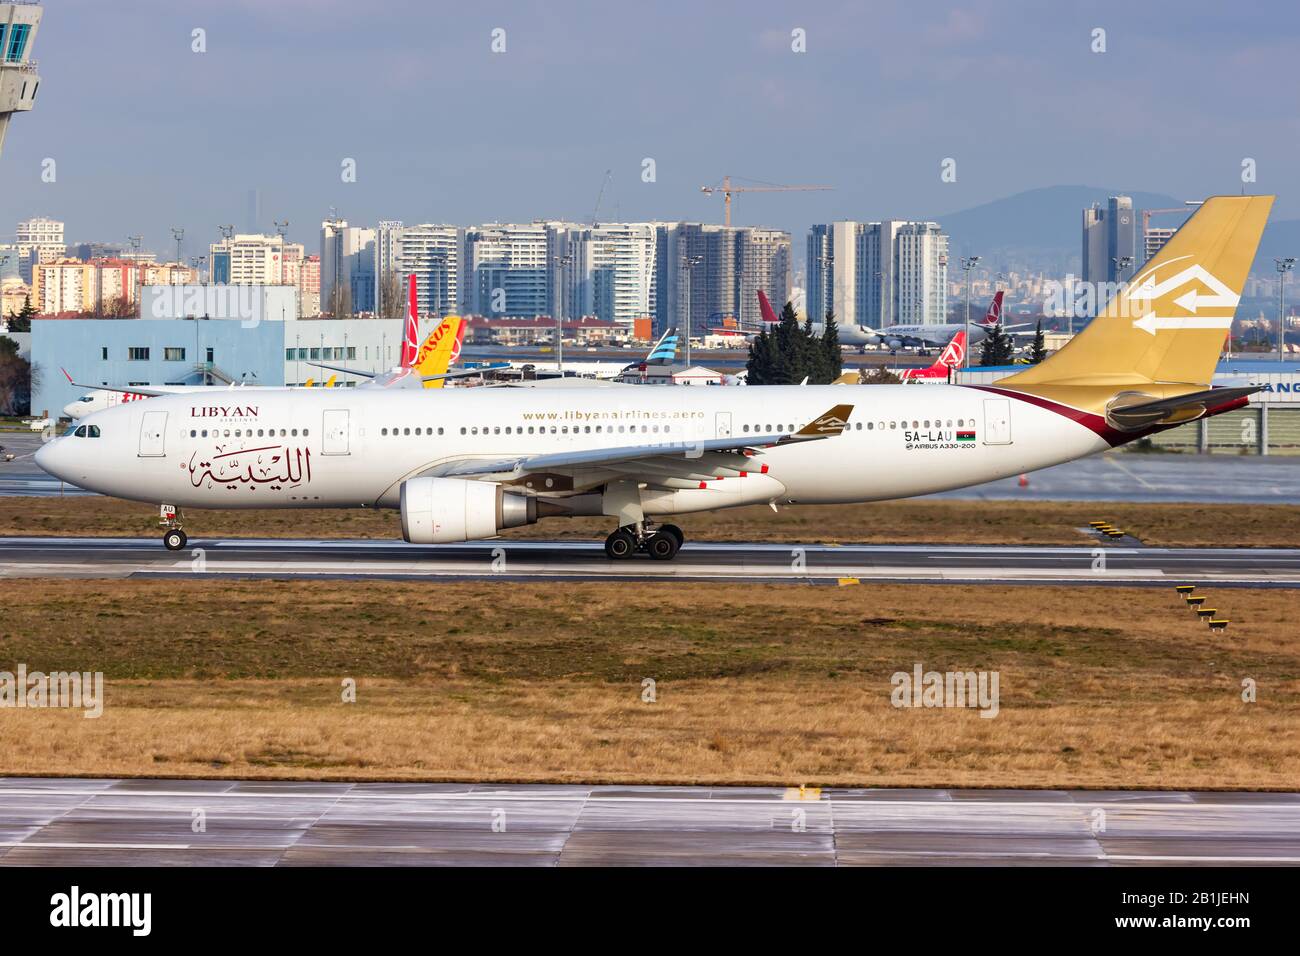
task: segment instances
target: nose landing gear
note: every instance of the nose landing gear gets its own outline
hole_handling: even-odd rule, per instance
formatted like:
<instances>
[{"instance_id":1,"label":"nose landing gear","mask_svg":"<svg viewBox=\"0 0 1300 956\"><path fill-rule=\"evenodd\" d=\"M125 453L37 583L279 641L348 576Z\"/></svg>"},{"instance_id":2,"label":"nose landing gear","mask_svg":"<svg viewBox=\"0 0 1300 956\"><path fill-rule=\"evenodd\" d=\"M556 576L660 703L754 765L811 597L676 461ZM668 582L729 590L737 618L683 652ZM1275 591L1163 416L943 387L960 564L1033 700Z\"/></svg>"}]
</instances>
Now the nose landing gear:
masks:
<instances>
[{"instance_id":1,"label":"nose landing gear","mask_svg":"<svg viewBox=\"0 0 1300 956\"><path fill-rule=\"evenodd\" d=\"M179 510L174 506L163 504L160 508L160 524L167 528L163 537L164 546L170 551L179 551L185 547L188 539L181 526L181 516Z\"/></svg>"},{"instance_id":2,"label":"nose landing gear","mask_svg":"<svg viewBox=\"0 0 1300 956\"><path fill-rule=\"evenodd\" d=\"M635 525L622 526L611 533L605 541L605 550L608 557L615 560L627 559L638 553L644 553L654 560L666 561L674 558L684 543L684 535L680 528L671 524L666 524L651 532L647 521L639 528Z\"/></svg>"}]
</instances>

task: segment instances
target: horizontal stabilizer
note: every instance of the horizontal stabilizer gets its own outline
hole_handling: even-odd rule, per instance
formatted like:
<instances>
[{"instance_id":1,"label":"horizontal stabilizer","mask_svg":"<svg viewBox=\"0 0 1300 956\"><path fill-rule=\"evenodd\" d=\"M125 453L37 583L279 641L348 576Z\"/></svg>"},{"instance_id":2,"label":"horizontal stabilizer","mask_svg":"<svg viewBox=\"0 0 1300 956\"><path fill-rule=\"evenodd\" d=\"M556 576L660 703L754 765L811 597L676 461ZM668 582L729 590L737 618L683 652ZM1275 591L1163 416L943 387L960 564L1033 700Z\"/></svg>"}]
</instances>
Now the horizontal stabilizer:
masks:
<instances>
[{"instance_id":1,"label":"horizontal stabilizer","mask_svg":"<svg viewBox=\"0 0 1300 956\"><path fill-rule=\"evenodd\" d=\"M1210 410L1226 410L1224 406L1234 403L1244 404L1249 395L1261 390L1262 386L1247 386L1209 389L1169 398L1157 399L1139 392L1122 392L1107 407L1106 418L1113 427L1127 431L1138 431L1157 425L1179 424L1199 418Z\"/></svg>"}]
</instances>

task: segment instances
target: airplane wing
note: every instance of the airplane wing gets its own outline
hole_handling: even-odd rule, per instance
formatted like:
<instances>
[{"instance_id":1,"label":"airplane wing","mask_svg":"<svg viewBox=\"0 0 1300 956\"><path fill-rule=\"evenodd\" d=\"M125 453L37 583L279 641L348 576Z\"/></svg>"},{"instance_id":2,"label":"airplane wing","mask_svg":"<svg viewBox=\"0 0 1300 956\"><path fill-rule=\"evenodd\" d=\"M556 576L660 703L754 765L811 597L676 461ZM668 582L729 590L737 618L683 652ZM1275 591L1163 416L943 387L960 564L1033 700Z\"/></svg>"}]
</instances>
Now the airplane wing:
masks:
<instances>
[{"instance_id":1,"label":"airplane wing","mask_svg":"<svg viewBox=\"0 0 1300 956\"><path fill-rule=\"evenodd\" d=\"M346 367L317 362L308 361L308 365L340 373L353 375L368 378L374 378L378 373L354 369Z\"/></svg>"},{"instance_id":2,"label":"airplane wing","mask_svg":"<svg viewBox=\"0 0 1300 956\"><path fill-rule=\"evenodd\" d=\"M559 471L578 468L611 468L618 471L637 470L624 467L641 463L664 477L680 477L670 473L682 467L689 471L692 462L714 453L733 452L747 457L763 450L788 444L837 437L845 428L854 405L844 404L835 406L795 432L724 437L697 441L669 442L599 448L493 460L467 459L445 463L425 473L437 477L467 477L506 476L510 481L531 473Z\"/></svg>"},{"instance_id":3,"label":"airplane wing","mask_svg":"<svg viewBox=\"0 0 1300 956\"><path fill-rule=\"evenodd\" d=\"M177 394L186 390L185 386L174 387L162 386L138 386L122 387L98 384L87 384L75 382L65 369L60 368L68 382L75 387L90 390L114 391L125 394L140 395L148 397L157 397L167 395Z\"/></svg>"}]
</instances>

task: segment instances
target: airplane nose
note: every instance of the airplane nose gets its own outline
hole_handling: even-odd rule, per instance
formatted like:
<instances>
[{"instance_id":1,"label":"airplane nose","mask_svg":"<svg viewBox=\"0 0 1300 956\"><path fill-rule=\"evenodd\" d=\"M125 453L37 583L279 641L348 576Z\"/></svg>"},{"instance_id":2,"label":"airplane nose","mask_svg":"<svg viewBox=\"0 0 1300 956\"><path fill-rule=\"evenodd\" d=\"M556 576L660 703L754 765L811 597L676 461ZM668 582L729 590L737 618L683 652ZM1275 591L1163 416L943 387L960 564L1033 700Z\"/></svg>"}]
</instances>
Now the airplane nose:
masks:
<instances>
[{"instance_id":1,"label":"airplane nose","mask_svg":"<svg viewBox=\"0 0 1300 956\"><path fill-rule=\"evenodd\" d=\"M66 455L62 453L61 446L64 442L60 439L55 439L43 445L35 453L34 460L37 465L49 474L62 480L67 480L62 471L62 466L66 461Z\"/></svg>"}]
</instances>

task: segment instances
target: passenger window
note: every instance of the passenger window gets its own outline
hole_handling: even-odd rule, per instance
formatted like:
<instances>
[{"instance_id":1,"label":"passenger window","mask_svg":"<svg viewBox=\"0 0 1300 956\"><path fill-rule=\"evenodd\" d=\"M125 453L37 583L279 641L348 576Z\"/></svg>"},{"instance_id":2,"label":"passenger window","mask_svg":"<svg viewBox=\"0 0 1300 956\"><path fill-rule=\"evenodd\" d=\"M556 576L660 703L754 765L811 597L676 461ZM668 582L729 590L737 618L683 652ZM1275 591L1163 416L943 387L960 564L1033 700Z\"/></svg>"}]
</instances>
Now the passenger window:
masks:
<instances>
[{"instance_id":1,"label":"passenger window","mask_svg":"<svg viewBox=\"0 0 1300 956\"><path fill-rule=\"evenodd\" d=\"M479 427L475 426L471 428L471 434L473 435L477 435L478 433L478 428Z\"/></svg>"},{"instance_id":2,"label":"passenger window","mask_svg":"<svg viewBox=\"0 0 1300 956\"><path fill-rule=\"evenodd\" d=\"M409 427L403 429L403 434L407 436L411 435L411 431Z\"/></svg>"},{"instance_id":3,"label":"passenger window","mask_svg":"<svg viewBox=\"0 0 1300 956\"><path fill-rule=\"evenodd\" d=\"M229 429L225 429L224 431L223 429L223 437L229 438L230 436L230 431Z\"/></svg>"},{"instance_id":4,"label":"passenger window","mask_svg":"<svg viewBox=\"0 0 1300 956\"><path fill-rule=\"evenodd\" d=\"M308 429L304 428L302 432L303 437L307 437L309 433Z\"/></svg>"},{"instance_id":5,"label":"passenger window","mask_svg":"<svg viewBox=\"0 0 1300 956\"><path fill-rule=\"evenodd\" d=\"M437 435L442 436L445 430L441 427L437 427Z\"/></svg>"},{"instance_id":6,"label":"passenger window","mask_svg":"<svg viewBox=\"0 0 1300 956\"><path fill-rule=\"evenodd\" d=\"M196 430L191 429L193 430L190 430L190 437L192 438L197 437Z\"/></svg>"},{"instance_id":7,"label":"passenger window","mask_svg":"<svg viewBox=\"0 0 1300 956\"><path fill-rule=\"evenodd\" d=\"M460 429L460 433L461 435L465 435L466 433L466 429L463 425Z\"/></svg>"},{"instance_id":8,"label":"passenger window","mask_svg":"<svg viewBox=\"0 0 1300 956\"><path fill-rule=\"evenodd\" d=\"M291 436L293 437L297 437L299 431L295 428L291 430Z\"/></svg>"},{"instance_id":9,"label":"passenger window","mask_svg":"<svg viewBox=\"0 0 1300 956\"><path fill-rule=\"evenodd\" d=\"M201 432L201 437L206 438L208 437L208 432L205 428Z\"/></svg>"}]
</instances>

